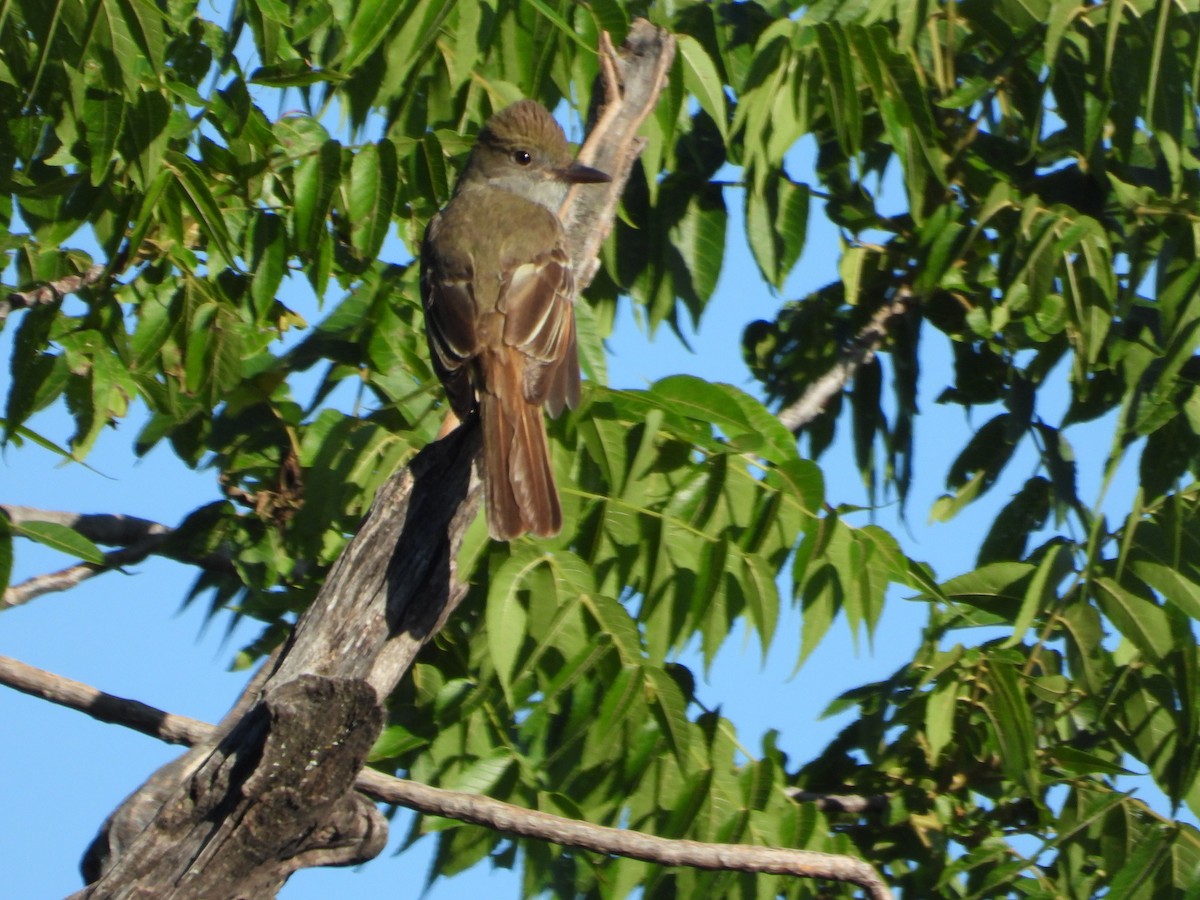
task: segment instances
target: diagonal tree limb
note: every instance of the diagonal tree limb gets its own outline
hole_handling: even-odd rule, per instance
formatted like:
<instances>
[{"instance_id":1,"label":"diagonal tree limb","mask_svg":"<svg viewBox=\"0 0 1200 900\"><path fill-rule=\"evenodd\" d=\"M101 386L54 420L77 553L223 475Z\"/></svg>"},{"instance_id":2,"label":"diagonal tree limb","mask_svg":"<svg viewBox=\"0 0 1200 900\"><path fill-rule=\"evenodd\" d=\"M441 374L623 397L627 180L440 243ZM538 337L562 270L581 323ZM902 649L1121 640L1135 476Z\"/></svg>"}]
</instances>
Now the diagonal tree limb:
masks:
<instances>
[{"instance_id":1,"label":"diagonal tree limb","mask_svg":"<svg viewBox=\"0 0 1200 900\"><path fill-rule=\"evenodd\" d=\"M642 123L654 110L659 94L666 83L675 55L674 41L665 41L648 29L640 28L636 22L620 54L615 50L607 33L602 33L600 43L602 97L593 96L593 109L589 111L590 132L579 154L580 161L608 172L612 180L605 190L572 189L561 214L568 236L568 245L577 291L583 291L592 282L599 267L599 252L615 221L616 211L633 168L647 141L637 134ZM635 71L637 78L626 77Z\"/></svg>"},{"instance_id":2,"label":"diagonal tree limb","mask_svg":"<svg viewBox=\"0 0 1200 900\"><path fill-rule=\"evenodd\" d=\"M98 574L141 562L161 547L164 537L154 536L128 547L106 553L104 565L86 562L76 564L57 571L31 577L19 583L6 588L0 598L0 610L17 607L47 593L65 591Z\"/></svg>"},{"instance_id":3,"label":"diagonal tree limb","mask_svg":"<svg viewBox=\"0 0 1200 900\"><path fill-rule=\"evenodd\" d=\"M29 665L8 657L0 656L0 683L19 691L84 713L100 721L123 726L171 744L192 745L209 736L214 727L202 721L165 712L147 704L105 693L91 686Z\"/></svg>"},{"instance_id":4,"label":"diagonal tree limb","mask_svg":"<svg viewBox=\"0 0 1200 900\"><path fill-rule=\"evenodd\" d=\"M850 856L821 852L736 844L724 844L665 838L632 830L596 825L535 810L526 809L478 795L439 789L411 781L395 778L367 769L361 773L356 783L357 789L376 799L427 813L483 826L508 834L550 842L606 855L621 856L665 866L683 866L701 869L777 874L850 883L860 887L874 900L890 900L892 893L874 869L863 861Z\"/></svg>"},{"instance_id":5,"label":"diagonal tree limb","mask_svg":"<svg viewBox=\"0 0 1200 900\"><path fill-rule=\"evenodd\" d=\"M800 398L779 412L778 418L790 431L798 431L822 413L830 400L846 386L860 367L870 361L887 336L889 326L894 319L907 313L916 300L908 286L901 286L891 301L878 309L870 320L843 349L840 358L830 370L810 385Z\"/></svg>"},{"instance_id":6,"label":"diagonal tree limb","mask_svg":"<svg viewBox=\"0 0 1200 900\"><path fill-rule=\"evenodd\" d=\"M870 866L849 856L791 849L670 839L626 829L601 826L517 806L480 795L441 789L367 769L359 772L353 784L358 791L378 801L404 806L419 812L467 822L520 837L541 840L607 855L625 856L661 865L759 873L767 873L841 881L858 885L876 900L891 898L890 891ZM105 722L122 725L171 743L196 744L210 738L216 728L208 723L158 710L146 704L109 695L89 686L4 657L0 657L0 683L85 713Z\"/></svg>"}]
</instances>

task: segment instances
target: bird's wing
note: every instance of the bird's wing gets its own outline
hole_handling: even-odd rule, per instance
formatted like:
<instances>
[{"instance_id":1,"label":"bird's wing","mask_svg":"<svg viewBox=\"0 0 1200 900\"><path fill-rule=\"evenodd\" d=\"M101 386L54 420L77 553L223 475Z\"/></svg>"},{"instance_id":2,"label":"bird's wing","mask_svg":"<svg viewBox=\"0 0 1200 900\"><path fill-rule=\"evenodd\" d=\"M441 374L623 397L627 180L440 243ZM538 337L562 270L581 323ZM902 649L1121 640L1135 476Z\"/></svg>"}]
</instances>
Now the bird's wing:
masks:
<instances>
[{"instance_id":1,"label":"bird's wing","mask_svg":"<svg viewBox=\"0 0 1200 900\"><path fill-rule=\"evenodd\" d=\"M441 217L435 217L428 228L421 255L421 288L426 324L426 334L435 371L445 387L455 414L463 420L475 404L468 363L478 350L476 301L474 295L472 262L470 257L450 255L437 243Z\"/></svg>"},{"instance_id":2,"label":"bird's wing","mask_svg":"<svg viewBox=\"0 0 1200 900\"><path fill-rule=\"evenodd\" d=\"M527 402L546 405L552 415L557 415L565 404L574 408L578 401L580 380L572 299L574 284L569 259L559 243L528 261L514 267L501 289L499 308L505 315L504 343L520 351L525 358L524 391Z\"/></svg>"}]
</instances>

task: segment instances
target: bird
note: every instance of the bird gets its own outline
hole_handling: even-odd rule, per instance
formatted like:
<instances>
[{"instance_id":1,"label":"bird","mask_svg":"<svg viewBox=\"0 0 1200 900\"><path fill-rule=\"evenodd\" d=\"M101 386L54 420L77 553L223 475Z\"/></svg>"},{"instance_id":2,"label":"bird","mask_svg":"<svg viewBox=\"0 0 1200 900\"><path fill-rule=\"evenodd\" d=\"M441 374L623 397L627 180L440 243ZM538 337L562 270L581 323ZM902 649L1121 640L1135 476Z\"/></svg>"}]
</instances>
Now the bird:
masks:
<instances>
[{"instance_id":1,"label":"bird","mask_svg":"<svg viewBox=\"0 0 1200 900\"><path fill-rule=\"evenodd\" d=\"M453 413L463 423L476 414L482 424L484 496L488 531L493 540L510 541L528 533L549 538L562 531L562 511L550 463L542 407L554 416L579 404L580 376L574 310L574 278L559 210L571 185L609 182L610 175L575 161L561 127L542 104L523 99L493 114L480 130L449 202L428 224L421 247L421 290L426 332L433 368L446 392Z\"/></svg>"}]
</instances>

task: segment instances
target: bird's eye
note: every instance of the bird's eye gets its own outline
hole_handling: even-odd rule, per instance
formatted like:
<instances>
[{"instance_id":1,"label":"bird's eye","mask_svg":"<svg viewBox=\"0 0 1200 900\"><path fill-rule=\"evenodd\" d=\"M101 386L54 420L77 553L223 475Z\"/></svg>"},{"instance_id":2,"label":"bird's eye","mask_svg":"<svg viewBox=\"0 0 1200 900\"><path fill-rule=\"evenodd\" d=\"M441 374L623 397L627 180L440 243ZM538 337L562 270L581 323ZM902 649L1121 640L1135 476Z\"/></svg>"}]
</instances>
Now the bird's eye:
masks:
<instances>
[{"instance_id":1,"label":"bird's eye","mask_svg":"<svg viewBox=\"0 0 1200 900\"><path fill-rule=\"evenodd\" d=\"M532 156L528 151L520 149L512 151L512 158L519 166L526 166L530 164L532 160Z\"/></svg>"}]
</instances>

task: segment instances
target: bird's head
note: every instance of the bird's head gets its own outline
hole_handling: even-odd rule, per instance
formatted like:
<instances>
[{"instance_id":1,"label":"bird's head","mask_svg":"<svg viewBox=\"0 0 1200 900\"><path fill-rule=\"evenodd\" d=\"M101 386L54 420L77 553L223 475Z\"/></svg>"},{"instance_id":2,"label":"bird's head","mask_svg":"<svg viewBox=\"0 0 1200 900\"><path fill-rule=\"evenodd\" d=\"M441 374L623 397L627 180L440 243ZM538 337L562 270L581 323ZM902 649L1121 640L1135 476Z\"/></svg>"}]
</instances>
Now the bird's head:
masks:
<instances>
[{"instance_id":1,"label":"bird's head","mask_svg":"<svg viewBox=\"0 0 1200 900\"><path fill-rule=\"evenodd\" d=\"M493 115L480 132L462 178L464 185L481 184L513 192L557 211L571 184L609 182L608 174L575 161L561 127L541 104L531 100L522 100Z\"/></svg>"}]
</instances>

